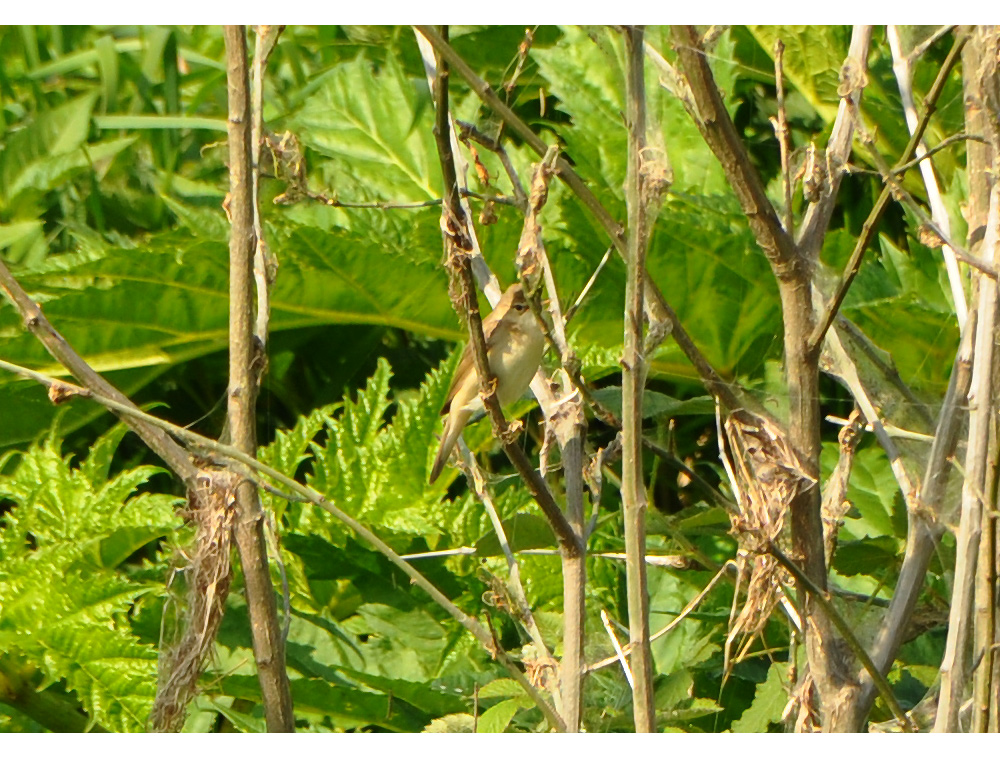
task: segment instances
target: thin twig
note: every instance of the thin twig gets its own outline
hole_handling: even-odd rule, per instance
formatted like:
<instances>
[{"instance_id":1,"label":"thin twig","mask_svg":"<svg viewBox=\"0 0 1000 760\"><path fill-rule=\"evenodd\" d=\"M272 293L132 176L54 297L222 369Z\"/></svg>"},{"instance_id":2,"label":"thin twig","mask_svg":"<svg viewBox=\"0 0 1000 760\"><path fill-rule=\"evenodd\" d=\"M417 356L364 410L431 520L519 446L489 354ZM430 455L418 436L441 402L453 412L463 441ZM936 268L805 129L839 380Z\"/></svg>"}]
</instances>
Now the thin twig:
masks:
<instances>
[{"instance_id":1,"label":"thin twig","mask_svg":"<svg viewBox=\"0 0 1000 760\"><path fill-rule=\"evenodd\" d=\"M694 611L720 579L731 569L732 562L727 562L720 568L712 579L696 596L692 598L672 621L655 633L650 636L650 642L655 641L675 629ZM586 667L586 672L593 672L616 662L623 656L631 652L632 643L625 646L620 654L601 660Z\"/></svg>"},{"instance_id":2,"label":"thin twig","mask_svg":"<svg viewBox=\"0 0 1000 760\"><path fill-rule=\"evenodd\" d=\"M942 680L934 732L953 732L958 730L958 717L968 676L968 643L972 633L973 604L984 507L984 495L992 486L986 481L989 435L995 409L991 388L994 370L995 325L997 318L998 282L981 277L979 285L979 311L976 332L972 387L969 394L970 418L959 526L956 536L955 569L946 645L940 670ZM992 188L985 236L982 247L982 259L992 264L998 257L1000 218L1000 188L995 183Z\"/></svg>"},{"instance_id":3,"label":"thin twig","mask_svg":"<svg viewBox=\"0 0 1000 760\"><path fill-rule=\"evenodd\" d=\"M902 642L904 631L916 607L928 566L938 540L945 529L940 513L951 468L949 464L956 448L964 417L959 408L966 398L972 375L971 369L977 311L974 305L967 320L953 366L948 388L940 410L923 480L915 501L917 509L909 512L905 555L896 586L887 611L873 640L871 651L872 659L879 671L886 674ZM861 694L852 707L851 729L860 731L875 696L874 682L862 671L861 678Z\"/></svg>"},{"instance_id":4,"label":"thin twig","mask_svg":"<svg viewBox=\"0 0 1000 760\"><path fill-rule=\"evenodd\" d=\"M860 103L867 80L866 72L868 53L873 27L865 25L854 25L849 50L842 67L841 98L837 114L826 148L822 172L826 174L825 180L819 183L817 197L808 206L803 216L796 241L804 257L813 262L817 259L833 213L845 167L850 156L853 139L855 105Z\"/></svg>"},{"instance_id":5,"label":"thin twig","mask_svg":"<svg viewBox=\"0 0 1000 760\"><path fill-rule=\"evenodd\" d=\"M816 326L810 338L810 350L815 351L819 349L826 334L832 324L855 277L860 269L862 257L874 235L876 226L889 201L890 191L887 185L882 191L867 219L835 291L827 306L822 318L817 321ZM932 116L936 111L937 103L951 70L958 60L962 49L968 38L966 34L958 34L936 78L923 103L924 111L920 120L913 130L908 144L897 163L904 164L912 158Z\"/></svg>"},{"instance_id":6,"label":"thin twig","mask_svg":"<svg viewBox=\"0 0 1000 760\"><path fill-rule=\"evenodd\" d=\"M810 597L815 600L838 629L854 655L861 661L865 669L873 680L878 691L891 711L905 731L911 732L915 730L910 720L896 698L891 687L882 674L875 666L864 647L858 640L854 632L827 597L827 593L818 588L805 573L792 562L777 546L772 544L769 548L769 552L795 579L798 584L807 591Z\"/></svg>"},{"instance_id":7,"label":"thin twig","mask_svg":"<svg viewBox=\"0 0 1000 760\"><path fill-rule=\"evenodd\" d=\"M893 69L900 93L907 125L910 130L915 129L918 121L914 100L912 81L911 59L902 53L899 29L896 25L889 25L886 30L893 61ZM958 324L960 331L966 320L968 311L963 281L954 251L946 244L941 248L948 276ZM930 160L919 164L934 222L944 231L946 237L950 236L950 223ZM925 142L921 139L917 145L915 154L917 159L925 158L927 153Z\"/></svg>"},{"instance_id":8,"label":"thin twig","mask_svg":"<svg viewBox=\"0 0 1000 760\"><path fill-rule=\"evenodd\" d=\"M789 160L790 150L789 141L790 137L785 106L785 97L783 71L783 62L784 44L779 38L774 44L774 59L777 105L777 117L772 120L775 132L779 145L782 174L782 181L785 201L784 206L785 217L784 226L787 233L794 238L794 221L792 203L792 184Z\"/></svg>"},{"instance_id":9,"label":"thin twig","mask_svg":"<svg viewBox=\"0 0 1000 760\"><path fill-rule=\"evenodd\" d=\"M960 132L944 139L932 148L928 149L917 158L915 158L908 162L901 164L894 168L893 173L897 175L904 173L939 152L950 147L955 143L971 141L988 145L989 141L985 137L964 132Z\"/></svg>"},{"instance_id":10,"label":"thin twig","mask_svg":"<svg viewBox=\"0 0 1000 760\"><path fill-rule=\"evenodd\" d=\"M518 207L523 213L527 213L528 199L517 172L506 150L500 142L485 135L473 125L462 121L456 121L461 129L459 140L471 139L495 153L498 157L511 183L514 198L511 204Z\"/></svg>"},{"instance_id":11,"label":"thin twig","mask_svg":"<svg viewBox=\"0 0 1000 760\"><path fill-rule=\"evenodd\" d=\"M84 360L46 318L39 305L30 298L0 257L0 286L20 315L25 326L39 341L53 358L67 370L83 386L89 390L114 400L126 408L136 409L129 399L109 383ZM119 413L119 417L133 430L154 453L158 455L177 476L189 486L194 484L198 469L192 462L187 452L161 430L134 418Z\"/></svg>"},{"instance_id":12,"label":"thin twig","mask_svg":"<svg viewBox=\"0 0 1000 760\"><path fill-rule=\"evenodd\" d=\"M559 150L552 148L534 169L516 261L520 278L531 307L548 340L555 346L559 361L565 370L557 373L561 385L559 401L546 414L546 436L555 438L562 453L566 502L566 519L580 546L580 552L562 551L563 595L563 656L561 666L562 713L569 732L576 732L580 726L583 702L583 656L586 615L586 540L584 534L583 461L586 421L580 394L573 391L568 378L578 378L579 362L568 343L554 274L545 249L539 217L548 196L548 186ZM537 285L540 280L547 295L546 304L551 325L543 318Z\"/></svg>"},{"instance_id":13,"label":"thin twig","mask_svg":"<svg viewBox=\"0 0 1000 760\"><path fill-rule=\"evenodd\" d=\"M255 26L255 46L252 69L251 111L252 115L251 138L251 154L253 221L255 240L254 269L257 297L257 308L254 332L262 357L266 349L269 332L270 302L270 290L275 280L277 271L277 261L267 245L261 220L259 204L260 155L263 138L263 101L264 77L267 61L284 26ZM254 366L258 369L255 381L259 384L262 378L265 363L261 361Z\"/></svg>"},{"instance_id":14,"label":"thin twig","mask_svg":"<svg viewBox=\"0 0 1000 760\"><path fill-rule=\"evenodd\" d=\"M613 246L608 248L589 279L572 305L566 311L565 316L565 320L567 324L571 321L573 317L578 310L606 264L614 250Z\"/></svg>"},{"instance_id":15,"label":"thin twig","mask_svg":"<svg viewBox=\"0 0 1000 760\"><path fill-rule=\"evenodd\" d=\"M471 488L485 508L497 537L508 567L508 581L507 585L511 598L516 605L515 615L523 624L541 657L545 659L554 670L556 665L536 623L520 579L519 566L511 549L501 520L491 497L486 487L485 478L475 458L469 454L463 463L467 468L468 481Z\"/></svg>"},{"instance_id":16,"label":"thin twig","mask_svg":"<svg viewBox=\"0 0 1000 760\"><path fill-rule=\"evenodd\" d=\"M755 407L752 399L740 397L739 389L724 381L684 329L673 310L647 272L645 276L644 291L645 296L644 307L652 322L671 325L670 333L681 350L692 364L709 391L731 409ZM540 156L544 156L550 147L499 98L489 84L482 80L469 65L432 27L419 25L416 28L434 48L467 82L484 103L489 107ZM615 248L624 259L627 254L623 227L610 214L566 161L561 157L557 162L557 175L573 192L606 232Z\"/></svg>"},{"instance_id":17,"label":"thin twig","mask_svg":"<svg viewBox=\"0 0 1000 760\"><path fill-rule=\"evenodd\" d=\"M620 663L628 684L633 691L635 690L635 682L623 649L615 633L609 617L606 610L601 609L601 616L602 622L608 635L616 654L615 658L612 658L612 662L616 661ZM630 649L633 645L629 644Z\"/></svg>"},{"instance_id":18,"label":"thin twig","mask_svg":"<svg viewBox=\"0 0 1000 760\"><path fill-rule=\"evenodd\" d=\"M343 201L337 198L332 198L324 194L307 190L303 193L310 199L332 208L389 210L406 209L420 209L439 206L443 204L443 199L437 198L416 202L394 201ZM518 199L504 196L482 194L462 187L460 191L461 197L491 202L515 207L519 205Z\"/></svg>"},{"instance_id":19,"label":"thin twig","mask_svg":"<svg viewBox=\"0 0 1000 760\"><path fill-rule=\"evenodd\" d=\"M921 57L926 51L938 41L954 29L955 25L943 25L937 29L934 33L921 43L915 46L907 56L908 59L911 64Z\"/></svg>"},{"instance_id":20,"label":"thin twig","mask_svg":"<svg viewBox=\"0 0 1000 760\"><path fill-rule=\"evenodd\" d=\"M461 312L467 315L468 329L485 408L491 420L494 434L542 510L561 544L571 553L578 554L582 551L581 543L538 472L534 470L512 432L504 416L495 393L496 379L489 364L484 333L473 281L471 252L473 245L467 213L460 205L457 190L457 176L454 164L448 101L448 62L443 58L436 62L435 94L437 111L435 133L444 183L446 204L442 216L442 225L448 261L458 277L461 290ZM428 31L419 26L421 34L428 38ZM442 38L438 32L430 31L435 37Z\"/></svg>"}]
</instances>

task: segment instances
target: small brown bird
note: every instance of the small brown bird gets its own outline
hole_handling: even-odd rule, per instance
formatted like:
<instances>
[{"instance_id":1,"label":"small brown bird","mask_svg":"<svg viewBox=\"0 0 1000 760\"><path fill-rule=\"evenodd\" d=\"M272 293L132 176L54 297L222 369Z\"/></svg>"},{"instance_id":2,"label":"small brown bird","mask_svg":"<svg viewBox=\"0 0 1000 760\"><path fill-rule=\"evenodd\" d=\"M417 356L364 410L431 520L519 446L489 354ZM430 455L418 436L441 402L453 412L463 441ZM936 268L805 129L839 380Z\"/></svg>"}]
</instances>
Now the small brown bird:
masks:
<instances>
[{"instance_id":1,"label":"small brown bird","mask_svg":"<svg viewBox=\"0 0 1000 760\"><path fill-rule=\"evenodd\" d=\"M544 336L528 304L520 284L514 284L506 290L494 309L482 322L490 367L497 380L497 397L501 406L506 406L520 398L526 391L541 362L545 347ZM463 429L473 416L480 416L485 410L480 394L480 384L471 344L466 347L458 366L445 403L448 411L440 446L428 482L433 483L439 476Z\"/></svg>"}]
</instances>

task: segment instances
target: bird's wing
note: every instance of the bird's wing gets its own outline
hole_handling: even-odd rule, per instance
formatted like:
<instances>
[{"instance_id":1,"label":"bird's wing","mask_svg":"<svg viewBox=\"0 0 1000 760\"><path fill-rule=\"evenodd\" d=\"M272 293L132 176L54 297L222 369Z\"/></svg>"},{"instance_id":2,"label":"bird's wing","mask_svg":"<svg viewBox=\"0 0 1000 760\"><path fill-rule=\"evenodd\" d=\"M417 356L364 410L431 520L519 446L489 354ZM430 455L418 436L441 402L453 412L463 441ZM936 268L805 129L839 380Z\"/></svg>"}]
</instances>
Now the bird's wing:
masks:
<instances>
[{"instance_id":1,"label":"bird's wing","mask_svg":"<svg viewBox=\"0 0 1000 760\"><path fill-rule=\"evenodd\" d=\"M469 372L474 370L475 359L471 342L465 345L465 347L454 374L453 379L443 406L442 413L447 410L459 387ZM493 336L501 320L500 311L500 303L483 321L482 324L488 353L500 335Z\"/></svg>"}]
</instances>

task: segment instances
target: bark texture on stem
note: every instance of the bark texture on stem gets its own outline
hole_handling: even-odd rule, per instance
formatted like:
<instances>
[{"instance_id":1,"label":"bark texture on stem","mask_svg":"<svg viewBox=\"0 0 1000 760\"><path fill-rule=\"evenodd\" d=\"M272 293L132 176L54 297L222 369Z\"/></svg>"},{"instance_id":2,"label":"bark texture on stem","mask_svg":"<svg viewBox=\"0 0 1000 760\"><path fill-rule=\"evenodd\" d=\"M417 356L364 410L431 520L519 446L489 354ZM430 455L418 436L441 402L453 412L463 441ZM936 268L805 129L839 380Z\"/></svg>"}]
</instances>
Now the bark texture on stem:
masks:
<instances>
[{"instance_id":1,"label":"bark texture on stem","mask_svg":"<svg viewBox=\"0 0 1000 760\"><path fill-rule=\"evenodd\" d=\"M232 225L230 244L230 321L228 419L231 440L235 448L251 456L256 452L255 407L257 389L253 363L254 358L253 325L255 240L251 164L251 123L245 27L228 25L224 31L227 55L229 157L230 169L230 213ZM278 620L276 601L269 573L264 530L264 518L255 484L248 480L238 484L234 492L237 512L234 533L245 580L253 646L268 732L289 732L295 730L289 682L285 666L285 647Z\"/></svg>"},{"instance_id":2,"label":"bark texture on stem","mask_svg":"<svg viewBox=\"0 0 1000 760\"><path fill-rule=\"evenodd\" d=\"M626 67L626 118L628 133L628 150L626 184L628 223L622 388L623 452L622 457L622 493L627 575L626 580L631 648L630 665L633 676L633 709L636 732L654 732L655 720L652 657L649 638L649 602L646 578L645 541L646 492L643 476L642 440L642 401L645 377L643 290L646 252L648 241L647 207L643 164L646 145L646 105L645 101L643 31L642 27L626 27L624 31Z\"/></svg>"},{"instance_id":3,"label":"bark texture on stem","mask_svg":"<svg viewBox=\"0 0 1000 760\"><path fill-rule=\"evenodd\" d=\"M89 365L51 324L44 315L39 305L30 298L0 258L0 286L19 313L26 327L42 344L53 358L68 370L81 385L98 394L114 400L127 407L138 409L126 396L108 382ZM189 486L193 485L197 470L186 451L162 430L119 412L119 417Z\"/></svg>"},{"instance_id":4,"label":"bark texture on stem","mask_svg":"<svg viewBox=\"0 0 1000 760\"><path fill-rule=\"evenodd\" d=\"M973 618L973 599L976 582L980 540L983 521L984 495L992 491L986 479L988 443L994 405L991 395L997 309L997 281L978 274L980 281L972 387L969 394L970 421L959 527L956 537L956 558L946 647L941 667L941 688L934 732L956 732L959 728L958 716L967 683ZM981 256L988 264L995 262L1000 224L1000 190L994 180L990 195L990 204Z\"/></svg>"},{"instance_id":5,"label":"bark texture on stem","mask_svg":"<svg viewBox=\"0 0 1000 760\"><path fill-rule=\"evenodd\" d=\"M647 271L644 275L644 307L652 322L670 325L670 333L681 350L692 364L708 390L730 410L755 404L750 397L743 397L736 387L726 382L711 365L682 326L675 313ZM468 64L433 27L417 25L416 29L431 43L442 59L454 67L487 106L491 109L540 156L544 156L550 147L521 119L517 116L486 82L478 76ZM623 259L627 256L624 228L607 210L565 159L559 157L556 162L556 174L573 192L606 232L615 248Z\"/></svg>"},{"instance_id":6,"label":"bark texture on stem","mask_svg":"<svg viewBox=\"0 0 1000 760\"><path fill-rule=\"evenodd\" d=\"M568 732L579 731L582 703L584 607L586 571L582 523L582 453L584 425L582 407L564 402L557 404L543 370L539 370L531 386L562 449L566 479L567 511L564 517L544 485L544 481L533 469L526 476L526 482L545 512L560 540L564 585L564 630L559 692L554 695L562 721L559 728ZM449 60L441 54L441 48L449 49L447 27L418 29L416 35L436 103L435 135L444 183L442 227L445 233L446 256L450 266L462 268L466 259L490 301L495 304L499 298L499 286L480 254L474 230L469 223L469 208L462 202L456 165L460 157L449 111ZM545 200L551 167L546 161L536 168L530 204L512 167L505 161L515 193L526 216L518 257L519 269L523 261L541 264L549 292L555 333L562 338L559 355L565 356L564 323L559 314L557 296L541 240L537 216ZM468 313L470 294L474 294L466 274L460 271L465 305L456 303L457 311ZM531 469L523 452L514 451L511 455ZM503 147L497 143L487 146L504 156ZM475 331L470 323L470 341L477 346ZM512 583L518 570L515 563L511 567ZM496 418L492 418L495 434L507 424L498 428ZM438 46L430 45L432 36Z\"/></svg>"},{"instance_id":7,"label":"bark texture on stem","mask_svg":"<svg viewBox=\"0 0 1000 760\"><path fill-rule=\"evenodd\" d=\"M819 480L820 426L822 419L819 403L819 350L809 340L817 320L812 301L813 262L805 256L782 225L725 106L700 41L700 35L694 27L674 27L674 48L695 107L695 120L701 134L723 168L758 243L768 259L778 284L784 327L784 354L789 400L789 440L809 482L790 501L793 550L807 580L823 593L827 585ZM805 638L811 674L818 688L824 730L845 730L844 716L855 686L847 676L847 666L840 653L843 647L827 614L812 594L804 597Z\"/></svg>"}]
</instances>

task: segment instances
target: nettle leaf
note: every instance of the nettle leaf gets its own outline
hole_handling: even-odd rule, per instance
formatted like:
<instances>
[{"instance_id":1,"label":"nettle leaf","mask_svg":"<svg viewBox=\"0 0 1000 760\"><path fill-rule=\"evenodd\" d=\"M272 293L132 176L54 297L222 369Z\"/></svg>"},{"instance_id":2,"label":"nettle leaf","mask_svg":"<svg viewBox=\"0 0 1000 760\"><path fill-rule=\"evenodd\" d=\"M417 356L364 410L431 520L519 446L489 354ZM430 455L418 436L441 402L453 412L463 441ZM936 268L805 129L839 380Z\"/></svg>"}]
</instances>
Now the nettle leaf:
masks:
<instances>
[{"instance_id":1,"label":"nettle leaf","mask_svg":"<svg viewBox=\"0 0 1000 760\"><path fill-rule=\"evenodd\" d=\"M391 372L386 360L380 360L375 373L364 390L359 393L356 401L345 400L342 414L335 418L330 418L327 423L328 441L326 445L310 444L316 460L311 484L326 495L341 509L355 516L359 515L368 503L376 497L379 491L376 470L378 464L371 455L377 434L384 424L383 416L390 405L387 394Z\"/></svg>"},{"instance_id":2,"label":"nettle leaf","mask_svg":"<svg viewBox=\"0 0 1000 760\"><path fill-rule=\"evenodd\" d=\"M503 733L516 713L521 708L516 700L504 700L486 710L479 716L476 728L477 733Z\"/></svg>"},{"instance_id":3,"label":"nettle leaf","mask_svg":"<svg viewBox=\"0 0 1000 760\"><path fill-rule=\"evenodd\" d=\"M145 494L129 498L153 473L162 472L160 468L147 466L125 471L99 488L89 477L104 467L108 452L101 438L97 447L98 466L79 469L70 467L70 457L60 457L57 440L50 436L46 441L29 449L11 475L0 478L0 493L21 505L6 516L7 526L0 534L0 556L59 556L65 561L93 554L101 542L123 528L160 526L154 537L163 536L180 523L172 511L177 499L163 495ZM111 431L110 438L118 437L118 431ZM28 534L33 548L28 547Z\"/></svg>"},{"instance_id":4,"label":"nettle leaf","mask_svg":"<svg viewBox=\"0 0 1000 760\"><path fill-rule=\"evenodd\" d=\"M47 648L45 663L52 677L62 675L77 695L94 721L113 731L144 731L156 692L157 653L153 646L141 644L133 637L125 635L112 636L98 634L95 626L93 630L82 630L71 627L57 629L43 639L43 645Z\"/></svg>"},{"instance_id":5,"label":"nettle leaf","mask_svg":"<svg viewBox=\"0 0 1000 760\"><path fill-rule=\"evenodd\" d=\"M145 467L123 472L108 482L100 482L123 431L119 425L97 441L90 458L76 468L60 453L58 441L52 436L26 451L10 474L0 477L0 495L15 502L0 527L0 629L6 648L42 670L50 682L62 680L76 693L93 721L110 730L143 730L155 695L157 654L152 646L141 644L129 627L126 616L141 597L163 588L161 584L140 583L113 571L116 566L137 549L175 529L180 523L173 510L176 498L154 494L133 494L159 468Z\"/></svg>"},{"instance_id":6,"label":"nettle leaf","mask_svg":"<svg viewBox=\"0 0 1000 760\"><path fill-rule=\"evenodd\" d=\"M606 28L562 27L563 37L558 46L532 49L532 58L538 62L539 71L549 83L549 90L559 98L559 109L571 117L569 128L560 127L560 134L565 140L567 153L575 162L577 171L593 183L600 183L594 190L615 215L622 210L627 150L627 135L623 115L625 111L623 42L620 34ZM673 191L680 193L716 194L729 191L724 175L681 103L659 84L659 76L653 64L648 64L646 80L650 129L654 142L662 136L662 144L674 173ZM717 56L711 60L724 92L733 92L726 84L731 80L730 45L727 36L718 43ZM671 58L669 30L650 29L648 42L664 55Z\"/></svg>"},{"instance_id":7,"label":"nettle leaf","mask_svg":"<svg viewBox=\"0 0 1000 760\"><path fill-rule=\"evenodd\" d=\"M86 140L92 112L98 96L96 92L92 92L37 114L31 123L23 129L12 132L6 141L5 149L0 158L0 185L3 202L8 203L14 198L9 189L19 186L25 172L31 172L51 161L58 161L62 156L79 150ZM85 158L81 150L80 157Z\"/></svg>"},{"instance_id":8,"label":"nettle leaf","mask_svg":"<svg viewBox=\"0 0 1000 760\"><path fill-rule=\"evenodd\" d=\"M840 71L848 50L850 41L850 27L844 26L787 25L771 26L752 25L747 27L766 55L773 56L775 41L779 39L784 43L783 71L786 81L792 84L808 101L826 123L833 124L839 104L838 88ZM773 62L768 71L773 72ZM869 93L866 89L865 96L866 101Z\"/></svg>"},{"instance_id":9,"label":"nettle leaf","mask_svg":"<svg viewBox=\"0 0 1000 760\"><path fill-rule=\"evenodd\" d=\"M780 725L783 712L789 699L787 691L787 663L773 662L770 667L765 681L757 685L753 701L738 720L733 722L732 731L744 733L761 733L769 731L773 723Z\"/></svg>"},{"instance_id":10,"label":"nettle leaf","mask_svg":"<svg viewBox=\"0 0 1000 760\"><path fill-rule=\"evenodd\" d=\"M391 372L387 361L379 360L376 372L355 401L345 400L340 415L326 419L327 440L323 443L310 442L313 459L309 482L339 507L356 518L395 533L421 536L433 544L456 519L464 520L465 502L441 501L441 495L447 484L428 485L427 480L429 462L436 449L439 414L458 355L454 354L441 368L432 372L416 394L397 403L390 423L385 422L392 405L388 395ZM297 527L325 525L322 534L331 540L342 531L332 518L313 507L305 505L292 511Z\"/></svg>"},{"instance_id":11,"label":"nettle leaf","mask_svg":"<svg viewBox=\"0 0 1000 760\"><path fill-rule=\"evenodd\" d=\"M383 66L377 66L361 56L353 60L336 65L324 74L315 78L299 96L307 99L291 120L291 127L307 146L329 159L317 165L324 183L336 193L350 200L420 201L439 197L440 173L432 128L433 113L426 88L408 79L395 59L391 56Z\"/></svg>"}]
</instances>

